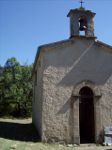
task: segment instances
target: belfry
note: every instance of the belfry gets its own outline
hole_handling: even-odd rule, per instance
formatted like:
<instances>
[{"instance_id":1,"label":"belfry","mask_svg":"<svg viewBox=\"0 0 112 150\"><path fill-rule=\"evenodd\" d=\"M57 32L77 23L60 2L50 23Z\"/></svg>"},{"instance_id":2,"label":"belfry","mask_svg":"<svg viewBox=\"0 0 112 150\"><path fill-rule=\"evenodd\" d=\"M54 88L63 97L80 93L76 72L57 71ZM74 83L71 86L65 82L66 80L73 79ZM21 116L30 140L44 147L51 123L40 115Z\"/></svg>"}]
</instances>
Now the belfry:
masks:
<instances>
[{"instance_id":1,"label":"belfry","mask_svg":"<svg viewBox=\"0 0 112 150\"><path fill-rule=\"evenodd\" d=\"M85 8L81 7L80 8L72 10L70 10L69 14L68 12L68 17L70 17L70 37L76 36L80 36L82 31L84 31L84 35L87 37L94 37L94 23L93 19L95 15L95 13L93 13L93 12L89 10L85 10Z\"/></svg>"}]
</instances>

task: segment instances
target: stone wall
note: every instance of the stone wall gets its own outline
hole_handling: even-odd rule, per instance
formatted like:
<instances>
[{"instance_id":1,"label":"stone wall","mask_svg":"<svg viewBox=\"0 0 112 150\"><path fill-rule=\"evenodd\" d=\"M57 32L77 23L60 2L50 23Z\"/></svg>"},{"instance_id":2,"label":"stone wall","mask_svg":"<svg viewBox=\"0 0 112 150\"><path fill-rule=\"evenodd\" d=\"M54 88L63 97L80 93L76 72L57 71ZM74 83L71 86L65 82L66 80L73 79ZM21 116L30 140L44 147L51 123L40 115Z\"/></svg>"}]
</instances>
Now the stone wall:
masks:
<instances>
[{"instance_id":1,"label":"stone wall","mask_svg":"<svg viewBox=\"0 0 112 150\"><path fill-rule=\"evenodd\" d=\"M101 88L102 94L101 103L100 101L101 107L101 115L102 121L101 119L102 123L102 128L106 126L112 126L112 75L107 81Z\"/></svg>"},{"instance_id":2,"label":"stone wall","mask_svg":"<svg viewBox=\"0 0 112 150\"><path fill-rule=\"evenodd\" d=\"M42 140L49 141L53 140L56 141L70 141L70 120L70 106L72 87L59 86L57 85L61 77L62 79L65 71L62 69L58 70L55 68L49 67L51 68L47 69L44 73L43 84L44 82L43 91L44 95L43 100L43 117L42 115L43 120L42 124L43 124L42 130L43 134L42 138L44 139Z\"/></svg>"},{"instance_id":3,"label":"stone wall","mask_svg":"<svg viewBox=\"0 0 112 150\"><path fill-rule=\"evenodd\" d=\"M43 71L42 62L39 62L37 67L36 67L37 69L35 73L36 76L34 77L33 86L34 90L33 88L33 107L32 120L35 125L37 129L38 133L40 136L41 138L42 132L42 102L43 86L42 78L43 76Z\"/></svg>"}]
</instances>

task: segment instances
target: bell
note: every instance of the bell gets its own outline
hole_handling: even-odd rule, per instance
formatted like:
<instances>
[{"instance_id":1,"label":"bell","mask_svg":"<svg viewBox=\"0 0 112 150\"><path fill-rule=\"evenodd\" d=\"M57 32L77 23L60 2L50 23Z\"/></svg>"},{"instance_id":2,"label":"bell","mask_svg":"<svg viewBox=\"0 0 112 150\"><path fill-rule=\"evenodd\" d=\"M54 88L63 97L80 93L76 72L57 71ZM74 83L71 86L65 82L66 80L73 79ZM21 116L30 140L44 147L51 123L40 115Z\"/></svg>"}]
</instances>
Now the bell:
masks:
<instances>
[{"instance_id":1,"label":"bell","mask_svg":"<svg viewBox=\"0 0 112 150\"><path fill-rule=\"evenodd\" d=\"M85 31L87 28L86 21L82 18L80 18L79 21L79 26L80 24L79 30L81 31Z\"/></svg>"}]
</instances>

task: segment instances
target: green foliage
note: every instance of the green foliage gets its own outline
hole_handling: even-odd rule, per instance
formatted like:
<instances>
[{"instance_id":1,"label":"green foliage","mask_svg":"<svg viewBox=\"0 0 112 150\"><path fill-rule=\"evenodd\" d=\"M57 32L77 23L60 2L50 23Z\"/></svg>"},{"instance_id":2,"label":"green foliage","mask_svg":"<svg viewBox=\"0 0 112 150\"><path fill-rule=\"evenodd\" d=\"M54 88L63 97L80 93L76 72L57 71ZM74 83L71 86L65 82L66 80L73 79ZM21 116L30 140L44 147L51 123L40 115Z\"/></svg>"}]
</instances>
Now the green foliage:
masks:
<instances>
[{"instance_id":1,"label":"green foliage","mask_svg":"<svg viewBox=\"0 0 112 150\"><path fill-rule=\"evenodd\" d=\"M14 57L7 60L3 69L3 71L0 76L0 115L12 115L16 117L26 117L31 115L31 110L32 92L32 86L31 77L32 65L27 65L21 66L19 62L17 62L16 57L15 59Z\"/></svg>"}]
</instances>

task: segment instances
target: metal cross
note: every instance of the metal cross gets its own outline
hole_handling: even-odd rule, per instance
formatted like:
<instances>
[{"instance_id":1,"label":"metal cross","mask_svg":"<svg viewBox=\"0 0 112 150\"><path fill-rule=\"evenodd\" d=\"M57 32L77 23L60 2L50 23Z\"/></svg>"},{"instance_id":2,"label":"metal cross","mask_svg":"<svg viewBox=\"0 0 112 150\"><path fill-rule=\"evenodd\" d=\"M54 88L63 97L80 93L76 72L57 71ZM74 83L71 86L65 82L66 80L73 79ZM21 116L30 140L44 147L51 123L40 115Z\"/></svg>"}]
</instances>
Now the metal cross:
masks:
<instances>
[{"instance_id":1,"label":"metal cross","mask_svg":"<svg viewBox=\"0 0 112 150\"><path fill-rule=\"evenodd\" d=\"M80 0L81 6L82 8L83 2L84 4L83 0Z\"/></svg>"}]
</instances>

